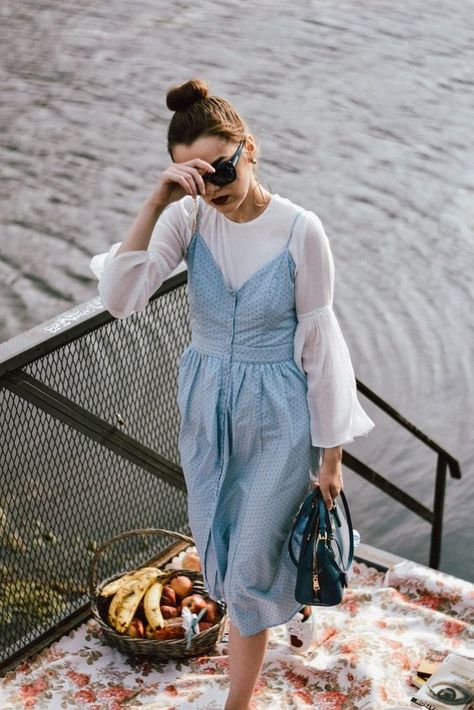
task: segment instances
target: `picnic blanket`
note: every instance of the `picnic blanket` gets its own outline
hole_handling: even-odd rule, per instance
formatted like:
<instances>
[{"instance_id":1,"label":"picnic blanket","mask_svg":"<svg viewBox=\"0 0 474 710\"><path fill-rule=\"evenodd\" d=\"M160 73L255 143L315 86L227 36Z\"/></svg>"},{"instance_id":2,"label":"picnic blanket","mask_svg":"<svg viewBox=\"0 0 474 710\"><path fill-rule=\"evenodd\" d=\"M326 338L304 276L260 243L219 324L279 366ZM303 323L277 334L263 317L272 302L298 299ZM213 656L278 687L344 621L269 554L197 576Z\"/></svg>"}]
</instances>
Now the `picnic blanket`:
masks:
<instances>
[{"instance_id":1,"label":"picnic blanket","mask_svg":"<svg viewBox=\"0 0 474 710\"><path fill-rule=\"evenodd\" d=\"M407 560L395 564L386 574L357 561L353 565L353 573L342 603L336 607L316 608L317 636L314 647L303 657L291 651L286 641L284 625L271 628L263 669L252 700L252 709L381 710L385 708L410 707L410 698L417 689L409 682L421 660L442 661L450 650L473 656L474 622L474 584ZM79 707L88 710L222 710L228 691L227 632L211 654L181 661L156 662L130 658L106 644L96 621L92 618L0 679L0 709L5 710L55 710Z\"/></svg>"}]
</instances>

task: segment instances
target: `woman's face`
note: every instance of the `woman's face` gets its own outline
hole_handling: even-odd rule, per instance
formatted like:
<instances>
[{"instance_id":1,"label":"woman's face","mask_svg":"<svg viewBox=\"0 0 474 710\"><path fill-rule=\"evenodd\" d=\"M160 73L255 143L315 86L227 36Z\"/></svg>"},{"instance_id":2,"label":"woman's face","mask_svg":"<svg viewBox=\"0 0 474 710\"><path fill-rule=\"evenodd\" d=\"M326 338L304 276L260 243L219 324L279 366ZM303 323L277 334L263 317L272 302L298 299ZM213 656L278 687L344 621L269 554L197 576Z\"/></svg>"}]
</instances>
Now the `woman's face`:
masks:
<instances>
[{"instance_id":1,"label":"woman's face","mask_svg":"<svg viewBox=\"0 0 474 710\"><path fill-rule=\"evenodd\" d=\"M252 136L247 136L246 142L240 155L236 168L237 176L236 180L226 186L218 186L206 181L206 194L200 195L203 200L226 215L230 215L251 196L251 190L255 182L249 159L252 155L255 148L255 144ZM230 159L238 148L239 142L231 142L219 136L201 136L190 145L178 144L173 147L173 162L186 162L194 158L200 158L211 164L216 161ZM227 196L227 201L221 204L214 202L215 198ZM201 174L207 171L199 168Z\"/></svg>"}]
</instances>

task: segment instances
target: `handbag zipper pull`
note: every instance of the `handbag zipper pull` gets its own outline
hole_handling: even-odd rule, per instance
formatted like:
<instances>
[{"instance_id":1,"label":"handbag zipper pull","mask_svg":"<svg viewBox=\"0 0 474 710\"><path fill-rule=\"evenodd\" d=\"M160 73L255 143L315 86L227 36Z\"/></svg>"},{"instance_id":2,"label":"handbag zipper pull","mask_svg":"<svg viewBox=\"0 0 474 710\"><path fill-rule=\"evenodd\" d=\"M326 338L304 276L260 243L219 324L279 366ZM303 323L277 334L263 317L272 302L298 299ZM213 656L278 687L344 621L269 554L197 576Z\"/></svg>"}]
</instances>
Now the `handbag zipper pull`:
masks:
<instances>
[{"instance_id":1,"label":"handbag zipper pull","mask_svg":"<svg viewBox=\"0 0 474 710\"><path fill-rule=\"evenodd\" d=\"M313 540L313 558L312 562L313 564L312 585L313 592L317 592L320 588L318 577L317 560L317 548L318 540Z\"/></svg>"}]
</instances>

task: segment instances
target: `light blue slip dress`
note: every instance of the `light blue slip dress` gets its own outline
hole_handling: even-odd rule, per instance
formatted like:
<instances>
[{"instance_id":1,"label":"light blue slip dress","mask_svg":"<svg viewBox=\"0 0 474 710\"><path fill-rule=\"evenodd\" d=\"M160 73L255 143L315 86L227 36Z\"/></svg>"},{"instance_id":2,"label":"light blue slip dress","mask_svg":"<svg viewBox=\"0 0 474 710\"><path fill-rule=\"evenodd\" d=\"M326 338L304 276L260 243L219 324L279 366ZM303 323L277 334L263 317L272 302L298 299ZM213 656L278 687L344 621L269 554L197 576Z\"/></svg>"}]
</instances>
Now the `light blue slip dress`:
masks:
<instances>
[{"instance_id":1,"label":"light blue slip dress","mask_svg":"<svg viewBox=\"0 0 474 710\"><path fill-rule=\"evenodd\" d=\"M188 298L192 339L180 358L177 402L180 414L179 451L188 493L187 503L190 528L201 560L204 582L211 597L226 601L230 620L244 637L288 621L303 606L295 600L296 569L289 556L287 543L293 518L311 485L310 471L315 471L320 463L320 448L311 446L309 409L306 402L307 380L294 361L294 335L297 324L294 289L294 263L288 248L294 225L301 212L295 206L295 217L285 249L263 265L237 289L227 288L217 263L199 231L201 203L200 198L195 228L186 255L188 274Z\"/></svg>"}]
</instances>

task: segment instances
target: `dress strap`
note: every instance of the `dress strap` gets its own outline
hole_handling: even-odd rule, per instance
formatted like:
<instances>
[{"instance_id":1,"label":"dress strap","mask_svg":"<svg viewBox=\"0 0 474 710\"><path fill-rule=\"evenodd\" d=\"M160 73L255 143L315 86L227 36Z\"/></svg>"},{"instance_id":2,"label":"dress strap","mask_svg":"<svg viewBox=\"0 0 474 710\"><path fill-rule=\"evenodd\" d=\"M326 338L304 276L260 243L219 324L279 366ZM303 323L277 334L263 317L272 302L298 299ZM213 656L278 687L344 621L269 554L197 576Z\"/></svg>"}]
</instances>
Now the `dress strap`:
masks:
<instances>
[{"instance_id":1,"label":"dress strap","mask_svg":"<svg viewBox=\"0 0 474 710\"><path fill-rule=\"evenodd\" d=\"M295 216L291 227L290 234L286 246L288 249L290 241L293 235L294 227L297 221L301 214L303 214L303 210L298 210L296 215Z\"/></svg>"}]
</instances>

